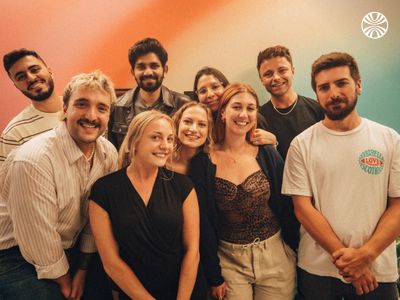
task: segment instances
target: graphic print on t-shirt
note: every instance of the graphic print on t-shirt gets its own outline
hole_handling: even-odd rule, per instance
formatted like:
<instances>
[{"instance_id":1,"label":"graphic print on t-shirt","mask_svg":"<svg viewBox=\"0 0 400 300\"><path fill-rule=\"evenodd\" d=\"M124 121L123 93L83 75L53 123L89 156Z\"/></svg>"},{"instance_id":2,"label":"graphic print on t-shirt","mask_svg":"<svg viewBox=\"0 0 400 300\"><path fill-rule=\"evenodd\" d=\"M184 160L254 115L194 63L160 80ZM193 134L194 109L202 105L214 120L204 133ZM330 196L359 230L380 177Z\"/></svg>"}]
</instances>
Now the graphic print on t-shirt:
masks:
<instances>
[{"instance_id":1,"label":"graphic print on t-shirt","mask_svg":"<svg viewBox=\"0 0 400 300\"><path fill-rule=\"evenodd\" d=\"M369 174L376 175L380 174L382 172L384 165L384 158L382 154L378 151L373 149L369 149L362 152L359 157L359 164L362 170Z\"/></svg>"}]
</instances>

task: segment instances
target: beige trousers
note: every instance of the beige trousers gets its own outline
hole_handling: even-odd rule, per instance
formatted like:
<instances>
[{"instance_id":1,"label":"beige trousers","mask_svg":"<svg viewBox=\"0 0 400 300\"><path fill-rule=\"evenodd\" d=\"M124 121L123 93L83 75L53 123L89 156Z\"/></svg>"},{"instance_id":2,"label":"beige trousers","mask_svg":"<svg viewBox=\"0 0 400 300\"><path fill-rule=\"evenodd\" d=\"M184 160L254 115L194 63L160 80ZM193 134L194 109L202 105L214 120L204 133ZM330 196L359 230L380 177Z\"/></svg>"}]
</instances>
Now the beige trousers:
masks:
<instances>
[{"instance_id":1,"label":"beige trousers","mask_svg":"<svg viewBox=\"0 0 400 300\"><path fill-rule=\"evenodd\" d=\"M295 288L296 260L294 252L284 243L279 232L266 240L261 241L257 238L253 243L244 245L228 243L220 240L218 253L223 276L227 286L227 291L224 299L229 300L289 300L293 299Z\"/></svg>"}]
</instances>

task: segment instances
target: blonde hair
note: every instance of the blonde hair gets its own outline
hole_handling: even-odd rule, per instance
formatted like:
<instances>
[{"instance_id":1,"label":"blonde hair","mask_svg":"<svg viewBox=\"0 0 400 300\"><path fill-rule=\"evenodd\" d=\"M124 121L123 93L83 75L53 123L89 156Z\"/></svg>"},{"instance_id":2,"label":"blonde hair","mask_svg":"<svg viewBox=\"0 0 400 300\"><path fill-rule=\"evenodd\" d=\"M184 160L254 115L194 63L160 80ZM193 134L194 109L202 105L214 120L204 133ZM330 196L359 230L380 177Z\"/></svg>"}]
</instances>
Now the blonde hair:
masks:
<instances>
[{"instance_id":1,"label":"blonde hair","mask_svg":"<svg viewBox=\"0 0 400 300\"><path fill-rule=\"evenodd\" d=\"M155 110L151 110L140 113L134 117L130 124L126 135L123 141L119 151L118 160L118 167L123 168L129 165L134 161L135 149L137 143L142 137L144 131L149 124L155 121L162 119L166 120L171 126L173 132L175 132L173 120L167 115L159 111Z\"/></svg>"},{"instance_id":2,"label":"blonde hair","mask_svg":"<svg viewBox=\"0 0 400 300\"><path fill-rule=\"evenodd\" d=\"M205 143L201 146L199 150L204 150L202 151L208 152L213 142L213 122L212 113L209 107L204 104L197 102L192 101L183 105L179 110L175 112L172 118L173 122L174 122L176 135L178 137L179 125L181 121L183 114L187 109L195 107L199 107L203 109L206 113L208 126L207 135ZM174 152L174 156L175 158L179 157L179 153L182 146L181 142L177 137L176 142L176 148Z\"/></svg>"}]
</instances>

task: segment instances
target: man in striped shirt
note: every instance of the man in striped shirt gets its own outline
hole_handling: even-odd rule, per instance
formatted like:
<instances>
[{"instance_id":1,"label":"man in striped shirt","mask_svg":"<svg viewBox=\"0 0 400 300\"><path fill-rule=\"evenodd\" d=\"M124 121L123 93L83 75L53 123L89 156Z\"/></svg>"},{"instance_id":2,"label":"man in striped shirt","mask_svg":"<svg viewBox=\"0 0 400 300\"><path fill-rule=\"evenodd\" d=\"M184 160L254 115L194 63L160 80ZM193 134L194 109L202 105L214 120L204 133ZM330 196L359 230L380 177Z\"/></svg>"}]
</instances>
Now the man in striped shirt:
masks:
<instances>
[{"instance_id":1,"label":"man in striped shirt","mask_svg":"<svg viewBox=\"0 0 400 300\"><path fill-rule=\"evenodd\" d=\"M117 165L117 153L115 147L102 136L107 127L112 102L116 99L112 83L103 73L98 71L88 74L81 74L74 77L64 90L63 101L64 120L57 127L27 142L9 155L0 171L0 299L80 299L84 289L87 265L87 257L96 250L88 224L88 198L92 184L99 178L115 170ZM86 299L100 299L89 295ZM79 240L79 251L75 251ZM97 283L101 289L103 283Z\"/></svg>"},{"instance_id":2,"label":"man in striped shirt","mask_svg":"<svg viewBox=\"0 0 400 300\"><path fill-rule=\"evenodd\" d=\"M62 108L62 99L56 95L54 89L54 83L52 71L35 51L24 49L18 49L4 55L3 59L4 67L15 86L20 91L31 100L31 104L29 105L9 122L0 137L0 167L8 155L14 148L21 145L34 137L55 127L60 121L59 113Z\"/></svg>"}]
</instances>

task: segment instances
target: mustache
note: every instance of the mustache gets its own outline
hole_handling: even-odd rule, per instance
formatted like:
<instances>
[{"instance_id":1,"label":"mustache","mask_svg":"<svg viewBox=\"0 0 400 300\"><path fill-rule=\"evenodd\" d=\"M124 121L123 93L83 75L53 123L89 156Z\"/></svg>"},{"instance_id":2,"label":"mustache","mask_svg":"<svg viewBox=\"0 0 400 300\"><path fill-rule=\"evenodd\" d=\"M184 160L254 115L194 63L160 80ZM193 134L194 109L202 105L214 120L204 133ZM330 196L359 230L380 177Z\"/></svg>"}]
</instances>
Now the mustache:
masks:
<instances>
[{"instance_id":1,"label":"mustache","mask_svg":"<svg viewBox=\"0 0 400 300\"><path fill-rule=\"evenodd\" d=\"M158 77L155 75L144 75L140 77L140 81L141 80L149 79L158 80Z\"/></svg>"},{"instance_id":2,"label":"mustache","mask_svg":"<svg viewBox=\"0 0 400 300\"><path fill-rule=\"evenodd\" d=\"M84 118L82 118L77 121L79 125L86 125L93 126L97 128L101 127L99 126L101 125L97 122L93 120L92 121L88 119Z\"/></svg>"},{"instance_id":3,"label":"mustache","mask_svg":"<svg viewBox=\"0 0 400 300\"><path fill-rule=\"evenodd\" d=\"M45 81L40 79L36 80L35 80L31 82L30 82L27 88L29 91L33 85L39 82L40 83L45 83Z\"/></svg>"},{"instance_id":4,"label":"mustache","mask_svg":"<svg viewBox=\"0 0 400 300\"><path fill-rule=\"evenodd\" d=\"M327 104L330 105L337 105L343 103L348 103L348 99L344 98L342 98L338 97L338 98L333 99Z\"/></svg>"}]
</instances>

